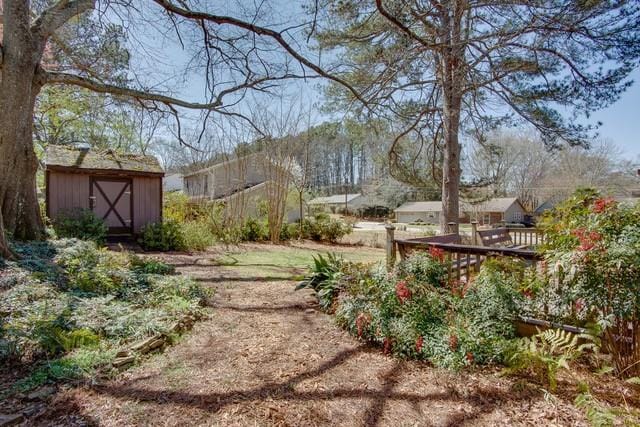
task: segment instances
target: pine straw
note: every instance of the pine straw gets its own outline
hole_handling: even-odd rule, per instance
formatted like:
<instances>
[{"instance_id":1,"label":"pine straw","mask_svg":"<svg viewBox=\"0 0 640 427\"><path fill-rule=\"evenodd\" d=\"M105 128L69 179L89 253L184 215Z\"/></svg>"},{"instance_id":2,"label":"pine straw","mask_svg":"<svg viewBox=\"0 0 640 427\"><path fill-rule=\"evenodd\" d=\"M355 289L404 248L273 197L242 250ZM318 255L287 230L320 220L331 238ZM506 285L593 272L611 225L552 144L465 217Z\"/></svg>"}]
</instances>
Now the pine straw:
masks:
<instances>
[{"instance_id":1,"label":"pine straw","mask_svg":"<svg viewBox=\"0 0 640 427\"><path fill-rule=\"evenodd\" d=\"M546 398L539 388L522 380L499 377L497 368L456 374L416 362L404 362L382 355L379 350L367 347L336 327L331 317L320 312L312 295L306 291L293 292L293 282L279 280L247 281L241 276L219 282L219 276L230 277L233 268L198 264L186 265L197 258L179 254L175 259L181 272L195 276L217 289L209 320L196 324L193 331L164 353L122 374L118 379L89 387L72 388L57 395L49 412L40 419L42 425L74 425L82 422L107 426L140 425L214 425L235 426L258 425L355 425L425 426L466 425L587 425L583 412L572 405L577 385L561 383L559 389L568 391L556 397ZM622 405L622 397L614 397L622 386L609 383L606 393Z\"/></svg>"}]
</instances>

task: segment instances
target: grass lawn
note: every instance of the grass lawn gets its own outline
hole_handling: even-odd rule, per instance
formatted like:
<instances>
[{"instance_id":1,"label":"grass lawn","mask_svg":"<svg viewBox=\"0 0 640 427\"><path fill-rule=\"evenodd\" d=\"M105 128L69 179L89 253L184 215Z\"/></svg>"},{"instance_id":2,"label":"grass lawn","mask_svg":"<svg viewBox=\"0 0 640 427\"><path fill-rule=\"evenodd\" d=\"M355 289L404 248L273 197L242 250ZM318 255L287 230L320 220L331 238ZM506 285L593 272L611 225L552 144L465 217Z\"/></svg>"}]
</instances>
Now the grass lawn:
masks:
<instances>
[{"instance_id":1,"label":"grass lawn","mask_svg":"<svg viewBox=\"0 0 640 427\"><path fill-rule=\"evenodd\" d=\"M257 244L243 245L235 249L230 249L217 255L209 260L211 264L223 267L225 271L237 275L248 277L255 275L258 270L263 280L278 279L300 280L304 275L313 261L313 256L332 252L342 255L346 260L365 263L375 263L384 261L385 252L379 249L364 247L335 246L306 243L299 244L295 243L289 246L277 246Z\"/></svg>"}]
</instances>

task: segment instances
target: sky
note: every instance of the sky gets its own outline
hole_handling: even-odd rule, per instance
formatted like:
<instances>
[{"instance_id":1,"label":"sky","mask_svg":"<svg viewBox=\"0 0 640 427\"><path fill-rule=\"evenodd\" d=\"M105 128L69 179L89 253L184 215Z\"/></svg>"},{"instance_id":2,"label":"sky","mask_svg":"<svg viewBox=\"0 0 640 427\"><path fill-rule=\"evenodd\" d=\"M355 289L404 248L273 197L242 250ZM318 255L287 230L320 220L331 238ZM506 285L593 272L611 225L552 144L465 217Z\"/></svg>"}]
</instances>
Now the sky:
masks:
<instances>
[{"instance_id":1,"label":"sky","mask_svg":"<svg viewBox=\"0 0 640 427\"><path fill-rule=\"evenodd\" d=\"M599 111L593 115L593 120L604 122L599 131L600 135L605 139L609 139L622 149L626 158L630 160L636 160L640 161L640 69L636 69L631 76L634 82L633 86L627 90L615 104L604 110Z\"/></svg>"},{"instance_id":2,"label":"sky","mask_svg":"<svg viewBox=\"0 0 640 427\"><path fill-rule=\"evenodd\" d=\"M640 69L636 69L630 77L635 82L620 98L616 103L605 109L593 113L587 123L591 124L603 122L598 132L601 138L612 142L622 150L624 159L632 160L640 162ZM152 60L144 65L139 63L149 76L153 76L159 69L172 70L168 74L178 74L190 56L172 37L159 37L154 29L137 26L136 30L146 50L154 51L151 55L141 55ZM181 97L193 101L204 101L204 79L191 73L189 77L173 88ZM307 84L296 83L291 91L298 93L303 100L309 103L315 100L315 104L322 104L322 95L318 87L318 80L311 79ZM323 114L317 114L316 120L328 119ZM245 99L244 103L252 101Z\"/></svg>"}]
</instances>

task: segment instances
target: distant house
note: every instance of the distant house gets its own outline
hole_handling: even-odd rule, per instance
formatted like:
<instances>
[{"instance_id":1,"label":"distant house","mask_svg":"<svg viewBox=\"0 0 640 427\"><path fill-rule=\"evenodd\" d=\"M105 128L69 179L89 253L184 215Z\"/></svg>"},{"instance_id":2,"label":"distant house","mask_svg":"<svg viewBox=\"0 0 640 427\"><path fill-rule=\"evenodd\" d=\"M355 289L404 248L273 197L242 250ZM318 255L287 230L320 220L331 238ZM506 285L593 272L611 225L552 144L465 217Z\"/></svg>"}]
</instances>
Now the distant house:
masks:
<instances>
[{"instance_id":1,"label":"distant house","mask_svg":"<svg viewBox=\"0 0 640 427\"><path fill-rule=\"evenodd\" d=\"M308 202L308 205L312 208L320 209L333 212L334 213L346 210L354 211L364 206L366 202L366 198L360 193L355 193L353 194L339 194L328 196L315 198Z\"/></svg>"},{"instance_id":2,"label":"distant house","mask_svg":"<svg viewBox=\"0 0 640 427\"><path fill-rule=\"evenodd\" d=\"M481 225L491 225L499 223L521 223L525 218L526 210L517 197L505 197L503 198L493 198L486 201L475 204L463 203L462 209L465 211L464 220L460 222L468 222L475 219Z\"/></svg>"},{"instance_id":3,"label":"distant house","mask_svg":"<svg viewBox=\"0 0 640 427\"><path fill-rule=\"evenodd\" d=\"M438 224L440 220L440 216L442 209L442 201L418 201L416 202L408 202L395 209L394 211L396 215L396 221L400 223L406 223L421 222L431 224Z\"/></svg>"},{"instance_id":4,"label":"distant house","mask_svg":"<svg viewBox=\"0 0 640 427\"><path fill-rule=\"evenodd\" d=\"M58 216L67 214L78 209L90 209L107 224L109 235L130 235L138 233L146 224L160 221L162 217L162 178L164 173L156 157L133 154L122 154L109 150L103 151L50 144L46 149L44 158L46 187L45 196L46 212L48 217L55 220Z\"/></svg>"},{"instance_id":5,"label":"distant house","mask_svg":"<svg viewBox=\"0 0 640 427\"><path fill-rule=\"evenodd\" d=\"M246 189L264 182L267 180L267 174L263 163L256 153L249 156L237 157L194 172L183 176L183 189L185 193L193 198L218 199L228 196L238 191Z\"/></svg>"},{"instance_id":6,"label":"distant house","mask_svg":"<svg viewBox=\"0 0 640 427\"><path fill-rule=\"evenodd\" d=\"M504 222L511 223L518 223L524 220L526 211L520 202L517 198L494 198L482 202L473 204L466 202L460 202L460 223L468 223L472 220L476 220L481 225L491 225ZM422 222L432 224L439 224L442 207L442 201L418 201L416 202L408 202L395 209L396 217L397 222L403 223Z\"/></svg>"},{"instance_id":7,"label":"distant house","mask_svg":"<svg viewBox=\"0 0 640 427\"><path fill-rule=\"evenodd\" d=\"M183 176L183 191L194 200L214 200L225 204L225 214L238 218L254 217L258 215L261 203L268 203L269 185L276 185L270 178L269 167L273 173L275 168L286 174L285 170L274 162L270 162L262 153L257 153L246 156L234 158ZM299 210L291 208L286 210L285 216L290 223L299 219Z\"/></svg>"},{"instance_id":8,"label":"distant house","mask_svg":"<svg viewBox=\"0 0 640 427\"><path fill-rule=\"evenodd\" d=\"M176 191L183 191L183 178L182 174L178 173L172 173L167 175L163 179L163 189L165 192Z\"/></svg>"},{"instance_id":9,"label":"distant house","mask_svg":"<svg viewBox=\"0 0 640 427\"><path fill-rule=\"evenodd\" d=\"M535 217L539 217L543 215L546 212L552 209L556 206L557 203L552 200L547 200L534 209L533 214Z\"/></svg>"}]
</instances>

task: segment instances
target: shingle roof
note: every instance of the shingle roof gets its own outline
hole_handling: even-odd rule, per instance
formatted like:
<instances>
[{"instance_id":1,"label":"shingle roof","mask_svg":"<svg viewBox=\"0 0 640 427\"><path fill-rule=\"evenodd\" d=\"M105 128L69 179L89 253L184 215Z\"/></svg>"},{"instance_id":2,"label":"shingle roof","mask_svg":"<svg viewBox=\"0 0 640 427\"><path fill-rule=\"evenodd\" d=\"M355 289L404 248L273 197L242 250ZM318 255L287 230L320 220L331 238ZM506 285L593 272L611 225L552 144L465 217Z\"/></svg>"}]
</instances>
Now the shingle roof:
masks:
<instances>
[{"instance_id":1,"label":"shingle roof","mask_svg":"<svg viewBox=\"0 0 640 427\"><path fill-rule=\"evenodd\" d=\"M307 204L336 204L345 203L345 194L340 194L324 197L319 197L311 200ZM361 196L360 192L355 194L347 194L346 199L347 203Z\"/></svg>"},{"instance_id":2,"label":"shingle roof","mask_svg":"<svg viewBox=\"0 0 640 427\"><path fill-rule=\"evenodd\" d=\"M479 204L477 208L478 210L486 212L504 212L511 206L515 203L520 203L516 197L506 197L504 198L493 198Z\"/></svg>"},{"instance_id":3,"label":"shingle roof","mask_svg":"<svg viewBox=\"0 0 640 427\"><path fill-rule=\"evenodd\" d=\"M473 209L483 212L504 212L514 203L519 203L517 198L513 197L509 198L494 198L480 203L473 207ZM418 202L408 202L395 209L395 212L440 212L442 209L442 201L420 201ZM472 210L470 203L460 201L460 211L467 211Z\"/></svg>"},{"instance_id":4,"label":"shingle roof","mask_svg":"<svg viewBox=\"0 0 640 427\"><path fill-rule=\"evenodd\" d=\"M408 202L395 209L395 212L438 212L442 210L442 201L422 201L420 202Z\"/></svg>"},{"instance_id":5,"label":"shingle roof","mask_svg":"<svg viewBox=\"0 0 640 427\"><path fill-rule=\"evenodd\" d=\"M46 167L60 167L82 169L126 171L148 173L162 174L163 170L158 161L154 156L147 156L135 154L119 154L109 150L102 151L91 149L87 150L69 146L50 144L45 151L45 163Z\"/></svg>"}]
</instances>

